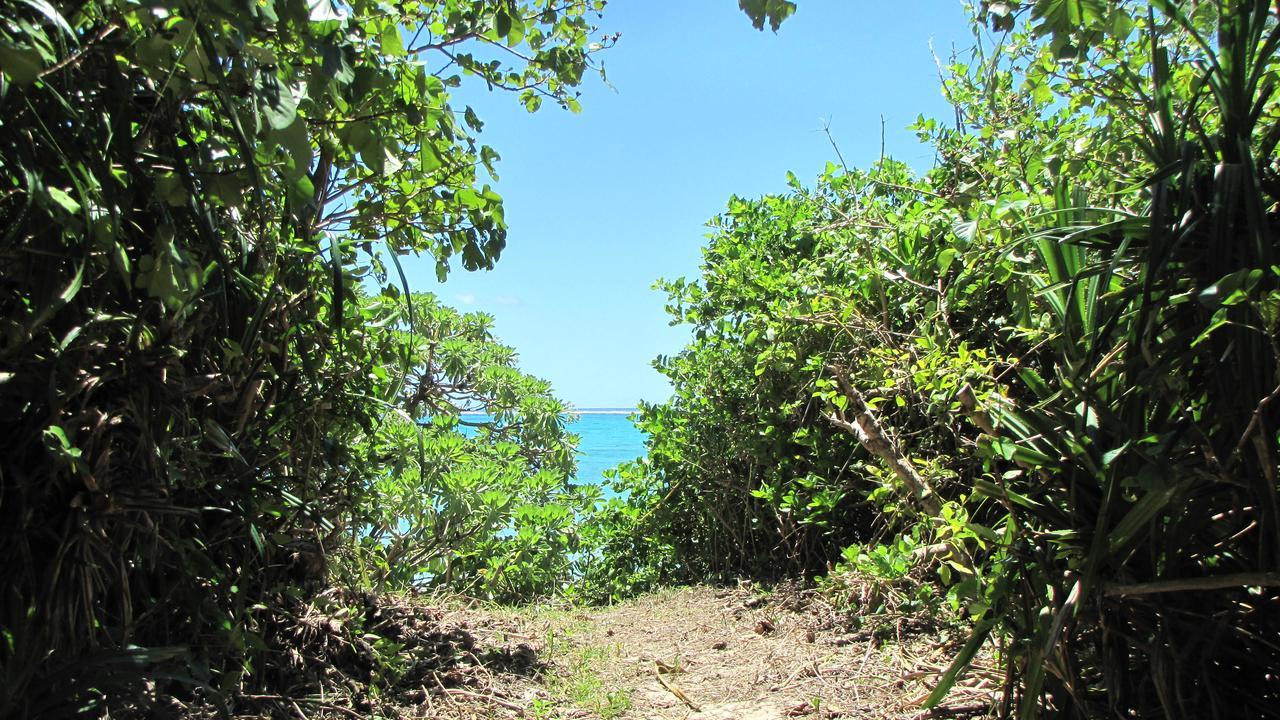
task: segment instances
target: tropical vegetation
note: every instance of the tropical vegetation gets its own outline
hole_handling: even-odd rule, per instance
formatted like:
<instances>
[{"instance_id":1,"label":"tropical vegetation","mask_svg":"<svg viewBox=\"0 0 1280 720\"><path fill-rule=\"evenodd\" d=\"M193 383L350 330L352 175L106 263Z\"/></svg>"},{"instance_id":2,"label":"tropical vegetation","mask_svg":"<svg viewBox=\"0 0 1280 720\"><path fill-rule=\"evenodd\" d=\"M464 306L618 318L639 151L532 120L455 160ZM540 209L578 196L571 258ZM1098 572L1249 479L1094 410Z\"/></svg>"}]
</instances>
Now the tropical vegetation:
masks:
<instances>
[{"instance_id":1,"label":"tropical vegetation","mask_svg":"<svg viewBox=\"0 0 1280 720\"><path fill-rule=\"evenodd\" d=\"M380 589L449 581L499 596L564 579L566 548L530 541L530 534L555 536L571 512L544 503L566 492L574 442L547 387L515 369L513 352L492 340L486 317L459 315L407 287L400 257L431 256L442 279L452 267L486 268L499 258L507 238L501 199L487 184L499 155L477 139L483 121L452 96L464 82L506 91L532 112L545 102L578 110L577 87L597 66L591 56L610 42L592 26L602 1L449 0L440 2L183 0L173 2L20 0L5 5L0 30L0 263L0 436L0 716L35 717L93 710L142 678L172 677L216 703L259 687L287 650L263 642L282 607L344 573ZM519 572L490 570L515 557L527 562ZM457 431L461 422L478 422L470 435Z\"/></svg>"},{"instance_id":2,"label":"tropical vegetation","mask_svg":"<svg viewBox=\"0 0 1280 720\"><path fill-rule=\"evenodd\" d=\"M955 116L919 119L914 129L935 151L936 165L922 173L888 157L862 170L831 162L811 186L792 176L790 193L733 200L713 224L699 278L663 281L672 320L692 327L693 339L679 354L656 361L675 389L670 401L643 407L638 423L650 436L647 459L620 468L613 483L628 494L612 577L628 585L795 573L836 577L848 566L891 572L932 561L938 585L974 630L927 704L937 704L984 643L995 643L1005 669L1004 715L1023 717L1168 717L1269 716L1280 706L1280 564L1277 326L1280 306L1277 60L1280 26L1274 6L1250 0L1190 2L989 1L975 7L977 49L948 60L942 90ZM793 3L742 3L759 27L783 23Z\"/></svg>"},{"instance_id":3,"label":"tropical vegetation","mask_svg":"<svg viewBox=\"0 0 1280 720\"><path fill-rule=\"evenodd\" d=\"M640 408L648 455L613 469L606 488L573 484L576 445L565 404L492 334L492 317L456 311L408 284L402 258L427 256L438 274L493 267L507 243L502 199L490 186L500 155L478 139L484 121L454 98L464 84L505 92L532 112L545 103L579 111L578 90L614 39L593 26L604 0L174 0L15 0L0 15L0 206L0 718L147 711L140 689L160 682L210 712L226 713L240 698L318 691L312 676L284 687L280 669L303 663L285 629L319 596L369 660L369 688L391 688L408 675L405 640L373 634L374 596L440 588L497 601L609 602L664 585L803 577L835 597L852 573L894 582L928 576L909 596L969 632L926 704L937 705L984 647L993 647L1004 674L1002 717L1268 717L1280 706L1280 245L1279 9L1264 0L983 0L973 7L975 48L940 61L950 118L919 117L913 128L936 158L926 170L886 157L861 169L834 157L811 183L789 174L787 193L732 199L713 222L698 277L660 281L672 321L690 328L689 344L654 364L672 383L671 399ZM753 25L784 33L794 2L740 0Z\"/></svg>"}]
</instances>

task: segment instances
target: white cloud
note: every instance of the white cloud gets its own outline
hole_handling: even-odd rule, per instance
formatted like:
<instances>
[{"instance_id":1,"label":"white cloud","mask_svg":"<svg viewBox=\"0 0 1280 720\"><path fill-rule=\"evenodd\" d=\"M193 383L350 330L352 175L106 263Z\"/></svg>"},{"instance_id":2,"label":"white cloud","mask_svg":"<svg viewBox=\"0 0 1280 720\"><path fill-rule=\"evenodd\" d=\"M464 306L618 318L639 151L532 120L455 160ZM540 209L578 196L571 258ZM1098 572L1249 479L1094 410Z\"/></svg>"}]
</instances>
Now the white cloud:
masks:
<instances>
[{"instance_id":1,"label":"white cloud","mask_svg":"<svg viewBox=\"0 0 1280 720\"><path fill-rule=\"evenodd\" d=\"M476 296L471 293L464 293L456 295L456 299L463 304L468 305L474 304L476 300Z\"/></svg>"},{"instance_id":2,"label":"white cloud","mask_svg":"<svg viewBox=\"0 0 1280 720\"><path fill-rule=\"evenodd\" d=\"M521 299L517 296L499 296L494 298L494 302L499 305L503 305L512 306L521 304Z\"/></svg>"}]
</instances>

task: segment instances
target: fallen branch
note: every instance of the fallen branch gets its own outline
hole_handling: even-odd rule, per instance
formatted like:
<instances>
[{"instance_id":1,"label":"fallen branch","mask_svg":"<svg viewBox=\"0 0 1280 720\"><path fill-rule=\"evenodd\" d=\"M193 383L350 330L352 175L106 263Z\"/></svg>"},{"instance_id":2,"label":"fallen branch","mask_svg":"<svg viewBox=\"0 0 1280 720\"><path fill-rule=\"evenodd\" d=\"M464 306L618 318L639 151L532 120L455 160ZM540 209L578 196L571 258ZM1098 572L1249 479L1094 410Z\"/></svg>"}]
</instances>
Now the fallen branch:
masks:
<instances>
[{"instance_id":1,"label":"fallen branch","mask_svg":"<svg viewBox=\"0 0 1280 720\"><path fill-rule=\"evenodd\" d=\"M525 713L524 708L516 704L497 697L495 695L478 693L456 688L441 688L442 691L448 695L458 695L475 699L487 701L513 711L523 716Z\"/></svg>"},{"instance_id":2,"label":"fallen branch","mask_svg":"<svg viewBox=\"0 0 1280 720\"><path fill-rule=\"evenodd\" d=\"M655 662L654 673L656 678L662 686L694 712L701 712L701 708L695 704L678 688L669 683L662 675L661 667Z\"/></svg>"},{"instance_id":3,"label":"fallen branch","mask_svg":"<svg viewBox=\"0 0 1280 720\"><path fill-rule=\"evenodd\" d=\"M334 712L338 712L359 720L364 720L364 716L349 708L329 702L317 699L304 697L292 698L277 694L241 694L237 697L252 700L269 700L279 702L289 702L295 704L300 702Z\"/></svg>"},{"instance_id":4,"label":"fallen branch","mask_svg":"<svg viewBox=\"0 0 1280 720\"><path fill-rule=\"evenodd\" d=\"M61 61L38 73L37 78L42 79L77 63L98 43L121 27L113 22L104 27L86 42L78 51Z\"/></svg>"}]
</instances>

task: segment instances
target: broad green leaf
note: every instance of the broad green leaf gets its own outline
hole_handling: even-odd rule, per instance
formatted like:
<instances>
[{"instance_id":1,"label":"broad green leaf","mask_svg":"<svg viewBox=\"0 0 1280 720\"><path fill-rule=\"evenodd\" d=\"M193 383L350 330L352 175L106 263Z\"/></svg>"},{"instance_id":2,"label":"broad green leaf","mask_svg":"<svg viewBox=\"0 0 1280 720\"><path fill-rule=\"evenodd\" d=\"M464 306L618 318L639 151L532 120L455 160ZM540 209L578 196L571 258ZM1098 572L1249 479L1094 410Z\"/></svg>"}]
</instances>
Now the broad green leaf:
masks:
<instances>
[{"instance_id":1,"label":"broad green leaf","mask_svg":"<svg viewBox=\"0 0 1280 720\"><path fill-rule=\"evenodd\" d=\"M5 40L0 39L0 71L18 85L29 85L37 79L44 66L40 52L34 48L16 46Z\"/></svg>"},{"instance_id":2,"label":"broad green leaf","mask_svg":"<svg viewBox=\"0 0 1280 720\"><path fill-rule=\"evenodd\" d=\"M81 210L81 205L65 191L56 187L50 186L43 189L48 198L54 202L59 207L71 214L78 214Z\"/></svg>"},{"instance_id":3,"label":"broad green leaf","mask_svg":"<svg viewBox=\"0 0 1280 720\"><path fill-rule=\"evenodd\" d=\"M405 49L399 28L393 23L387 23L380 34L380 46L383 53L391 57L402 57L407 53Z\"/></svg>"},{"instance_id":4,"label":"broad green leaf","mask_svg":"<svg viewBox=\"0 0 1280 720\"><path fill-rule=\"evenodd\" d=\"M261 109L271 128L278 130L283 130L293 124L297 116L298 100L290 89L274 71L267 70L258 73L255 84L255 92Z\"/></svg>"}]
</instances>

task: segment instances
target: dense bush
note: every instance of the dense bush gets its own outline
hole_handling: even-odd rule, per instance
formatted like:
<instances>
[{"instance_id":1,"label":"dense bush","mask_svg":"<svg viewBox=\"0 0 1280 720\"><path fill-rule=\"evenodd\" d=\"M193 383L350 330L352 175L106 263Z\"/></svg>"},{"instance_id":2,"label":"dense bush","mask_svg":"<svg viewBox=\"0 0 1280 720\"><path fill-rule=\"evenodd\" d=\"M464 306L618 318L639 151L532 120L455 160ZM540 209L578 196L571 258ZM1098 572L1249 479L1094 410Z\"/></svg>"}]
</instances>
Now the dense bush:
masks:
<instances>
[{"instance_id":1,"label":"dense bush","mask_svg":"<svg viewBox=\"0 0 1280 720\"><path fill-rule=\"evenodd\" d=\"M863 171L830 164L815 186L757 200L734 199L716 223L698 280L666 282L673 320L692 326L694 340L676 356L656 363L676 388L672 401L643 408L639 424L650 433L648 461L622 467L615 482L628 499L613 510L618 554L596 574L626 587L661 579L819 570L842 559L841 546L894 533L951 548L937 578L970 615L976 631L929 702L936 702L989 637L1000 645L1007 672L1005 712L1027 717L1268 715L1280 702L1280 538L1277 341L1280 307L1277 67L1280 28L1273 6L1248 0L1201 3L983 2L976 19L998 37L994 47L952 64L942 90L955 108L954 121L919 120L915 128L937 151L937 165L920 176L890 159ZM742 3L758 22L785 19L790 3Z\"/></svg>"},{"instance_id":2,"label":"dense bush","mask_svg":"<svg viewBox=\"0 0 1280 720\"><path fill-rule=\"evenodd\" d=\"M92 705L145 671L199 685L230 691L254 687L264 651L253 630L279 597L321 580L335 547L360 546L379 523L369 508L407 450L387 452L396 417L445 396L430 387L434 371L490 395L499 416L491 442L467 452L509 454L508 441L540 437L537 454L520 461L546 487L563 478L572 459L546 388L497 376L515 373L507 356L474 358L492 378L437 364L471 361L449 348L431 360L433 342L470 342L475 352L496 353L473 318L459 320L428 304L415 314L396 258L406 253L431 255L442 278L458 256L466 269L489 268L506 243L501 199L481 181L498 156L474 138L482 123L469 108L454 108L449 93L468 77L517 94L531 111L545 99L576 110L574 88L592 66L589 15L604 4L597 0L520 3L498 0L389 3L286 0L93 1L20 0L0 10L0 594L0 716L50 715ZM460 322L472 337L452 339ZM467 542L507 544L476 535ZM542 579L520 578L522 591Z\"/></svg>"},{"instance_id":3,"label":"dense bush","mask_svg":"<svg viewBox=\"0 0 1280 720\"><path fill-rule=\"evenodd\" d=\"M515 351L495 341L490 332L491 318L479 313L461 314L421 294L413 302L420 319L416 331L405 336L411 371L402 408L386 416L365 449L369 481L366 500L353 510L354 546L343 550L343 567L360 586L394 590L444 586L476 596L508 601L526 600L563 592L573 577L573 559L579 545L574 520L598 495L598 488L573 486L576 438L566 431L567 407L551 395L548 383L521 373L515 366Z\"/></svg>"}]
</instances>

